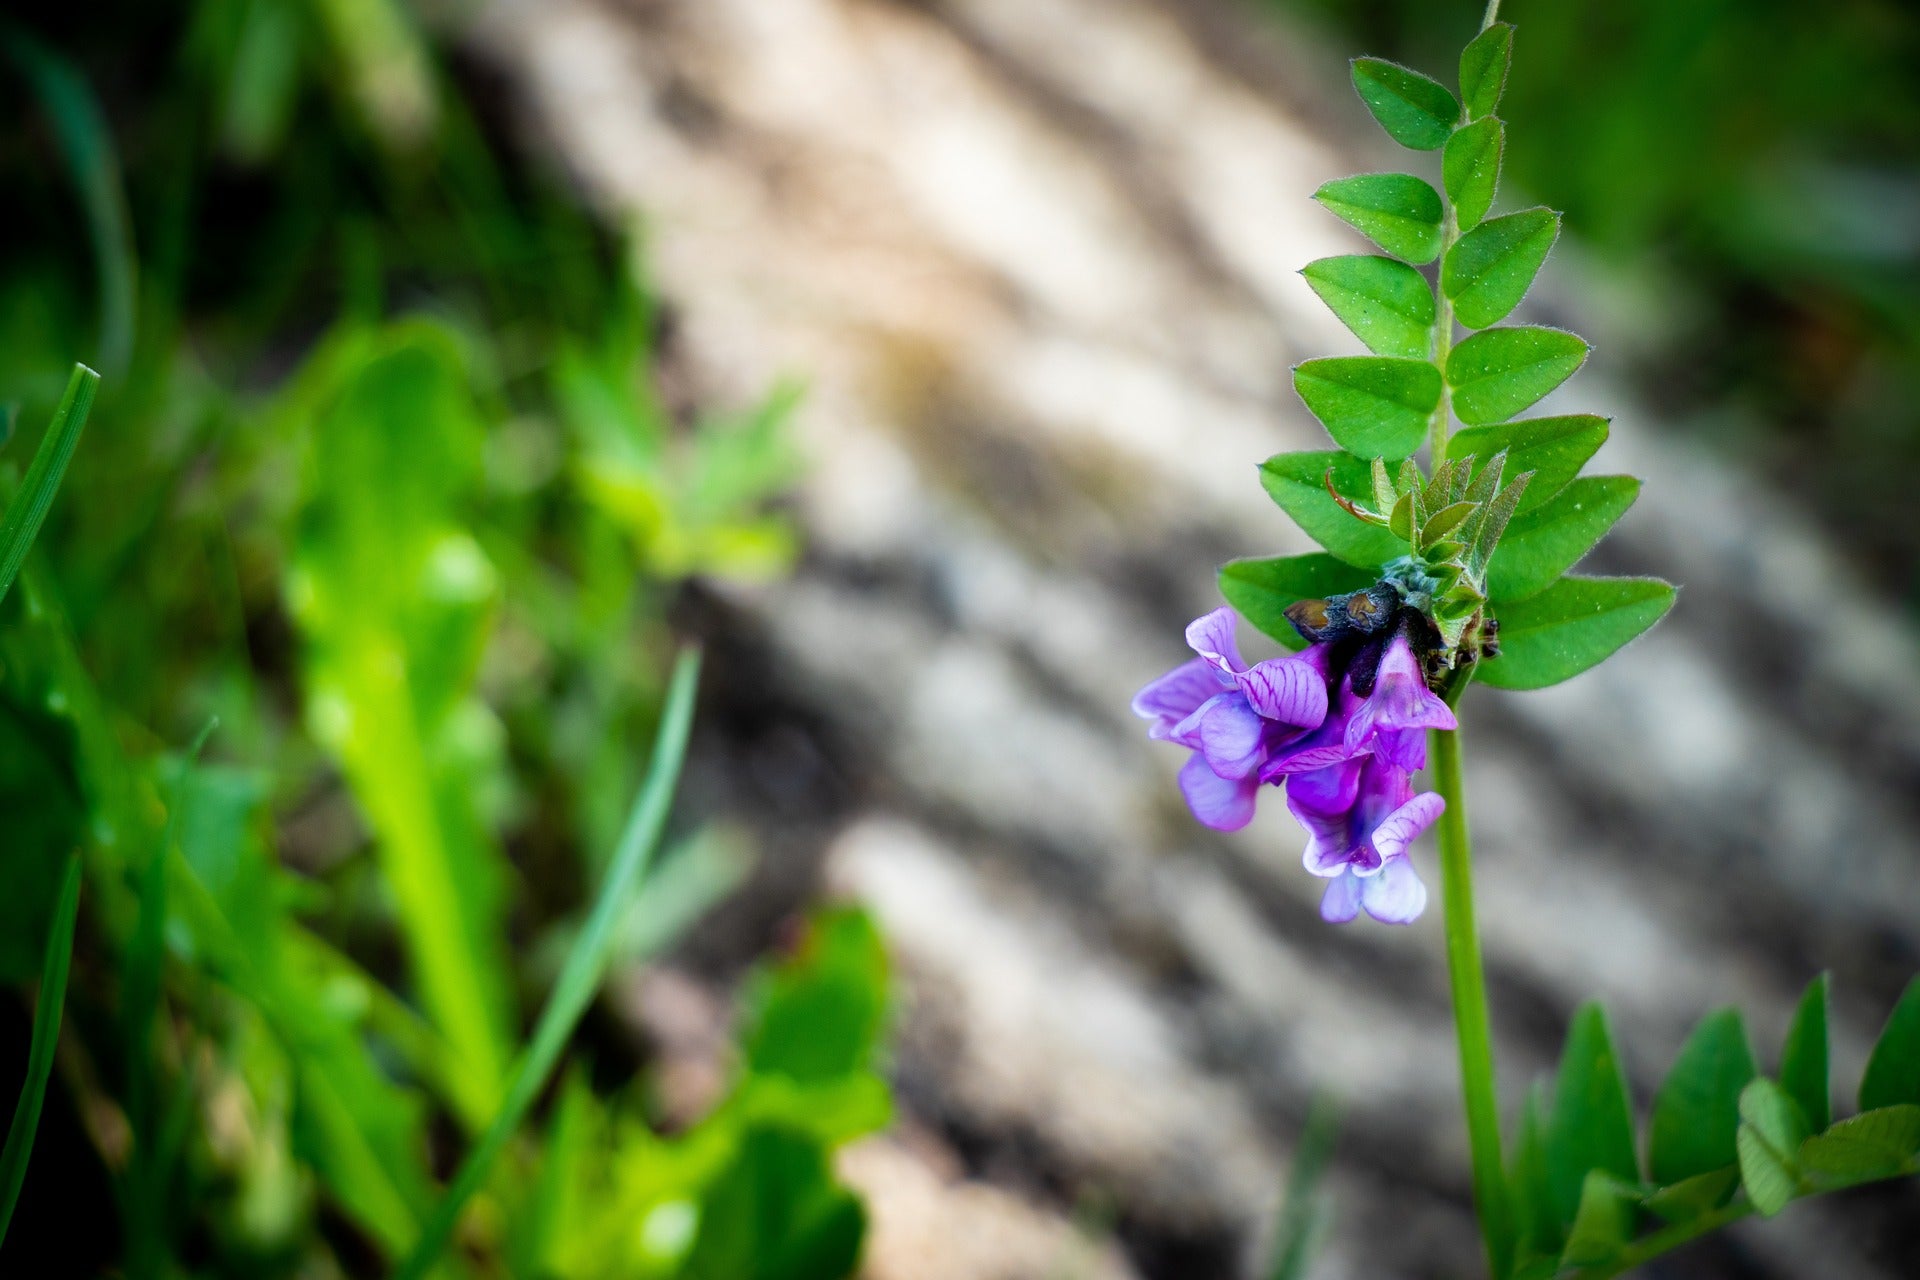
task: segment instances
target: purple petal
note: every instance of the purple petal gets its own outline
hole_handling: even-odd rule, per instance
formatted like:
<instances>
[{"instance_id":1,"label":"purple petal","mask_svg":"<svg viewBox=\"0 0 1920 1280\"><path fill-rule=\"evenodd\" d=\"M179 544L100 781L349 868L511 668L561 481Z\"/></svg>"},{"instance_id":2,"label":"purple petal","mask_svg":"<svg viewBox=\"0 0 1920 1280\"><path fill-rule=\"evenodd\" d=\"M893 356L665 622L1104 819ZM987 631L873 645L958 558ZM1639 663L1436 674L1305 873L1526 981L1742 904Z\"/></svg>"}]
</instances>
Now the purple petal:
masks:
<instances>
[{"instance_id":1,"label":"purple petal","mask_svg":"<svg viewBox=\"0 0 1920 1280\"><path fill-rule=\"evenodd\" d=\"M1449 730L1457 728L1456 717L1443 700L1428 688L1424 673L1405 636L1399 634L1389 645L1380 665L1374 691L1368 702L1378 727L1384 729L1436 728Z\"/></svg>"},{"instance_id":2,"label":"purple petal","mask_svg":"<svg viewBox=\"0 0 1920 1280\"><path fill-rule=\"evenodd\" d=\"M1196 753L1183 768L1179 776L1180 787L1196 819L1208 827L1222 831L1234 831L1245 827L1253 818L1258 784L1254 779L1237 780L1222 778L1209 767L1204 757Z\"/></svg>"},{"instance_id":3,"label":"purple petal","mask_svg":"<svg viewBox=\"0 0 1920 1280\"><path fill-rule=\"evenodd\" d=\"M1397 858L1403 858L1410 844L1435 821L1444 809L1446 803L1437 793L1427 792L1414 796L1387 815L1373 830L1370 840L1373 849L1383 861L1390 862Z\"/></svg>"},{"instance_id":4,"label":"purple petal","mask_svg":"<svg viewBox=\"0 0 1920 1280\"><path fill-rule=\"evenodd\" d=\"M1249 705L1247 699L1237 694L1224 694L1212 700L1198 716L1198 745L1212 771L1222 777L1237 780L1244 779L1253 774L1265 756L1264 734L1266 723Z\"/></svg>"},{"instance_id":5,"label":"purple petal","mask_svg":"<svg viewBox=\"0 0 1920 1280\"><path fill-rule=\"evenodd\" d=\"M1426 732L1418 729L1380 730L1374 736L1372 747L1376 758L1410 773L1419 771L1427 767Z\"/></svg>"},{"instance_id":6,"label":"purple petal","mask_svg":"<svg viewBox=\"0 0 1920 1280\"><path fill-rule=\"evenodd\" d=\"M1363 700L1343 681L1336 703L1318 728L1274 747L1262 772L1262 780L1272 782L1288 775L1327 767L1362 755L1371 749L1371 744L1363 742L1352 748L1347 747L1349 722L1364 706Z\"/></svg>"},{"instance_id":7,"label":"purple petal","mask_svg":"<svg viewBox=\"0 0 1920 1280\"><path fill-rule=\"evenodd\" d=\"M1348 924L1358 915L1364 894L1363 881L1351 874L1341 874L1328 883L1321 903L1320 914L1327 923Z\"/></svg>"},{"instance_id":8,"label":"purple petal","mask_svg":"<svg viewBox=\"0 0 1920 1280\"><path fill-rule=\"evenodd\" d=\"M1323 813L1297 807L1290 803L1290 810L1308 834L1308 843L1303 854L1303 865L1310 874L1323 877L1339 875L1348 870L1354 849L1348 813Z\"/></svg>"},{"instance_id":9,"label":"purple petal","mask_svg":"<svg viewBox=\"0 0 1920 1280\"><path fill-rule=\"evenodd\" d=\"M1220 691L1220 682L1213 667L1203 659L1195 657L1143 687L1131 703L1135 714L1154 722L1149 729L1150 738L1165 738L1183 720Z\"/></svg>"},{"instance_id":10,"label":"purple petal","mask_svg":"<svg viewBox=\"0 0 1920 1280\"><path fill-rule=\"evenodd\" d=\"M1381 922L1391 924L1408 924L1419 917L1426 905L1428 891L1406 857L1390 859L1380 874L1360 881L1360 899L1369 915ZM1323 918L1327 911L1323 900Z\"/></svg>"},{"instance_id":11,"label":"purple petal","mask_svg":"<svg viewBox=\"0 0 1920 1280\"><path fill-rule=\"evenodd\" d=\"M1195 652L1224 675L1231 677L1246 670L1246 665L1240 656L1235 635L1235 615L1230 608L1222 607L1194 621L1186 629L1186 639Z\"/></svg>"},{"instance_id":12,"label":"purple petal","mask_svg":"<svg viewBox=\"0 0 1920 1280\"><path fill-rule=\"evenodd\" d=\"M1270 719L1301 728L1316 728L1324 721L1329 706L1324 672L1314 664L1297 658L1280 658L1261 662L1237 678L1238 685L1256 712Z\"/></svg>"},{"instance_id":13,"label":"purple petal","mask_svg":"<svg viewBox=\"0 0 1920 1280\"><path fill-rule=\"evenodd\" d=\"M1290 806L1325 814L1346 813L1357 801L1362 761L1350 760L1321 769L1291 775L1285 783Z\"/></svg>"}]
</instances>

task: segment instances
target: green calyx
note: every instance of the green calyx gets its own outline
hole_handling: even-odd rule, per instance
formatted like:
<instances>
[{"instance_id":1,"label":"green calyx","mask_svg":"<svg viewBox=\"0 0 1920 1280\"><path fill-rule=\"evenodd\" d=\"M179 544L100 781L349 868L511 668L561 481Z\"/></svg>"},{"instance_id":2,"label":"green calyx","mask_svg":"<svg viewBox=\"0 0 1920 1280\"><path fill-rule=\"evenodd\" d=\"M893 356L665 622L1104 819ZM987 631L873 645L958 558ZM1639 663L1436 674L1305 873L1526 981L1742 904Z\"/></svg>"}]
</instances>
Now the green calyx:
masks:
<instances>
[{"instance_id":1,"label":"green calyx","mask_svg":"<svg viewBox=\"0 0 1920 1280\"><path fill-rule=\"evenodd\" d=\"M1428 478L1411 458L1401 463L1396 474L1381 457L1372 460L1372 505L1341 494L1326 477L1327 490L1336 503L1359 521L1384 528L1409 544L1409 554L1386 565L1382 581L1393 585L1404 604L1426 616L1439 636L1441 665L1449 670L1495 652L1494 628L1486 624L1487 576L1493 555L1534 474L1530 471L1504 481L1508 453L1502 449L1480 466L1473 454L1448 459Z\"/></svg>"}]
</instances>

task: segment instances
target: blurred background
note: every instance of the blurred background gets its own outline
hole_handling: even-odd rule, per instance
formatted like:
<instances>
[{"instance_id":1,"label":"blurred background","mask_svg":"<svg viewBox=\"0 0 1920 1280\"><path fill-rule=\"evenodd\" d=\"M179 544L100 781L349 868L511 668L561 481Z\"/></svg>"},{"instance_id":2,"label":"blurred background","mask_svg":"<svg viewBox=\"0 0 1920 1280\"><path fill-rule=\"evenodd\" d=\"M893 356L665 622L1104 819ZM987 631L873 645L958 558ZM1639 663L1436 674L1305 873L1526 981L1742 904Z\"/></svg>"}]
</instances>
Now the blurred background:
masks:
<instances>
[{"instance_id":1,"label":"blurred background","mask_svg":"<svg viewBox=\"0 0 1920 1280\"><path fill-rule=\"evenodd\" d=\"M865 1235L861 1274L881 1279L1276 1275L1283 1185L1314 1111L1339 1113L1310 1277L1473 1275L1476 1261L1437 911L1408 930L1324 927L1280 805L1231 838L1194 825L1126 701L1169 665L1225 558L1308 549L1254 480L1259 460L1321 439L1287 380L1298 359L1357 348L1294 273L1355 243L1307 194L1350 171L1431 166L1379 138L1345 82L1347 57L1377 52L1447 78L1482 5L1450 0L247 0L61 6L28 1L0 17L0 379L12 486L76 358L106 377L94 417L29 569L0 609L0 1098L19 1081L61 853L81 850L87 875L66 1025L33 1164L0 1263L7 1275L381 1276L497 1101L501 1075L560 966L643 773L676 636L707 645L697 727L666 856L620 928L620 964L554 1085L461 1226L449 1275L828 1277ZM1646 495L1589 567L1681 581L1670 621L1608 666L1546 693L1471 698L1468 755L1504 1092L1517 1103L1586 995L1612 1009L1639 1104L1702 1012L1746 1008L1765 1065L1809 976L1835 973L1836 1078L1848 1080L1920 955L1920 521L1920 12L1894 0L1517 0L1505 205L1553 204L1569 224L1530 311L1591 337L1597 357L1549 406L1615 415L1603 465L1647 477ZM1809 1204L1682 1253L1655 1275L1911 1277L1917 1192L1899 1184Z\"/></svg>"}]
</instances>

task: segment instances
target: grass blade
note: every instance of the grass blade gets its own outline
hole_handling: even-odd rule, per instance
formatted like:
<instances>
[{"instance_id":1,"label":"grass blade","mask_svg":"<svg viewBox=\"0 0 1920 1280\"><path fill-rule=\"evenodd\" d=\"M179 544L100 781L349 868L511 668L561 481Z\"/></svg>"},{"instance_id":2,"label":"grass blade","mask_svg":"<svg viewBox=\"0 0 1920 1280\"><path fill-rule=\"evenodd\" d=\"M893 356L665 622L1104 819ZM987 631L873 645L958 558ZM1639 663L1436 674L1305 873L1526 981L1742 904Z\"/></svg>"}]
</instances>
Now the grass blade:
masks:
<instances>
[{"instance_id":1,"label":"grass blade","mask_svg":"<svg viewBox=\"0 0 1920 1280\"><path fill-rule=\"evenodd\" d=\"M81 883L81 863L77 854L69 856L66 874L49 931L30 1044L28 1070L0 1159L0 1241L3 1241L23 1184L58 1040L71 957Z\"/></svg>"},{"instance_id":2,"label":"grass blade","mask_svg":"<svg viewBox=\"0 0 1920 1280\"><path fill-rule=\"evenodd\" d=\"M1328 1221L1320 1185L1331 1159L1338 1128L1338 1109L1327 1095L1314 1096L1296 1151L1275 1235L1267 1280L1305 1280Z\"/></svg>"},{"instance_id":3,"label":"grass blade","mask_svg":"<svg viewBox=\"0 0 1920 1280\"><path fill-rule=\"evenodd\" d=\"M573 947L529 1043L515 1067L505 1099L479 1143L471 1151L422 1232L415 1249L396 1274L402 1280L422 1280L450 1239L464 1204L484 1182L492 1166L555 1067L566 1044L598 988L607 963L615 929L656 850L678 780L690 731L700 663L699 650L685 649L676 662L647 775L587 921Z\"/></svg>"},{"instance_id":4,"label":"grass blade","mask_svg":"<svg viewBox=\"0 0 1920 1280\"><path fill-rule=\"evenodd\" d=\"M78 363L22 484L0 519L0 600L4 599L46 517L86 421L100 380L98 373Z\"/></svg>"}]
</instances>

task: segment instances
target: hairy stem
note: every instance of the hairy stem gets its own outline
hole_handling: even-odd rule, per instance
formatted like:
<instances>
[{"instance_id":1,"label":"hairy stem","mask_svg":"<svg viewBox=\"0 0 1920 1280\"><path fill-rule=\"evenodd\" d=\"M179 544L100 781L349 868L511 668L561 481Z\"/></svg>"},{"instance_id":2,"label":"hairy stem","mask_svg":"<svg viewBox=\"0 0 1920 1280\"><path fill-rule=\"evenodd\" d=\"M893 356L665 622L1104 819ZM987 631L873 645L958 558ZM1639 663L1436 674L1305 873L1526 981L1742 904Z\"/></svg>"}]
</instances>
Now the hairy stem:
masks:
<instances>
[{"instance_id":1,"label":"hairy stem","mask_svg":"<svg viewBox=\"0 0 1920 1280\"><path fill-rule=\"evenodd\" d=\"M1447 805L1438 822L1447 954L1472 1163L1474 1197L1492 1277L1501 1280L1510 1273L1514 1235L1503 1165L1489 1008L1474 907L1470 840L1466 817L1459 730L1431 733L1435 786Z\"/></svg>"},{"instance_id":2,"label":"hairy stem","mask_svg":"<svg viewBox=\"0 0 1920 1280\"><path fill-rule=\"evenodd\" d=\"M1501 0L1489 0L1480 28L1483 32L1497 21Z\"/></svg>"}]
</instances>

